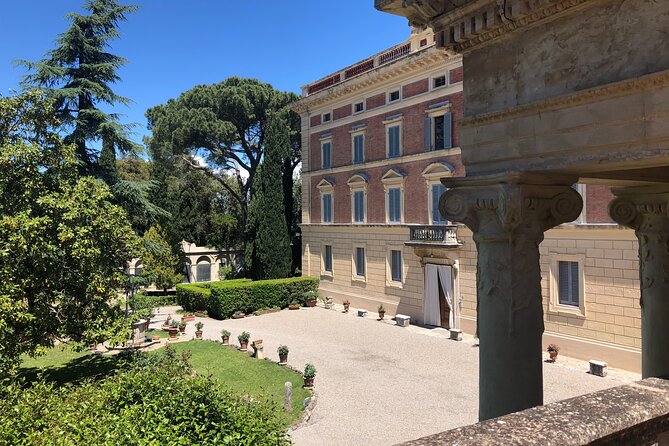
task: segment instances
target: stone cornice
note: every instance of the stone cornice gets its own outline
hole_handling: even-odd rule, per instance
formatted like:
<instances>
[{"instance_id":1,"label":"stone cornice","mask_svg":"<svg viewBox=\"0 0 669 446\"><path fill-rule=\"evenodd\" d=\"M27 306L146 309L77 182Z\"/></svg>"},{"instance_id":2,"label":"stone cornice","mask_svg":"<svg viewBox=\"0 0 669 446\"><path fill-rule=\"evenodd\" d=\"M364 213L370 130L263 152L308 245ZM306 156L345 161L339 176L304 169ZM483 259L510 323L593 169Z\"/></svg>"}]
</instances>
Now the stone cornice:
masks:
<instances>
[{"instance_id":1,"label":"stone cornice","mask_svg":"<svg viewBox=\"0 0 669 446\"><path fill-rule=\"evenodd\" d=\"M348 95L352 95L361 90L378 85L380 82L397 77L417 73L446 62L447 58L446 53L433 47L427 50L411 54L393 63L388 64L326 89L320 92L301 98L290 106L295 112L300 113ZM459 56L449 59L449 61L457 60Z\"/></svg>"},{"instance_id":2,"label":"stone cornice","mask_svg":"<svg viewBox=\"0 0 669 446\"><path fill-rule=\"evenodd\" d=\"M651 88L669 85L669 70L668 70L636 78L612 83L601 87L596 87L536 102L494 112L463 118L461 122L462 128L468 128L519 117L533 115L539 112L566 108L594 102L608 98L624 96Z\"/></svg>"}]
</instances>

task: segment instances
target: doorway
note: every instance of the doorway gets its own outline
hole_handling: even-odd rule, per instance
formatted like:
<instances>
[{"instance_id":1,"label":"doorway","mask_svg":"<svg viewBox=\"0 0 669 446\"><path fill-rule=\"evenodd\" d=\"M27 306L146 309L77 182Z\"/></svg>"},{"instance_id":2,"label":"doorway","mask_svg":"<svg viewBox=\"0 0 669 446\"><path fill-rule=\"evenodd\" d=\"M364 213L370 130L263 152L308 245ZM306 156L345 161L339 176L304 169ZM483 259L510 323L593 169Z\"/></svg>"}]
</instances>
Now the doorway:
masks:
<instances>
[{"instance_id":1,"label":"doorway","mask_svg":"<svg viewBox=\"0 0 669 446\"><path fill-rule=\"evenodd\" d=\"M454 327L453 294L452 267L448 265L425 264L425 281L424 320L425 324L449 329Z\"/></svg>"}]
</instances>

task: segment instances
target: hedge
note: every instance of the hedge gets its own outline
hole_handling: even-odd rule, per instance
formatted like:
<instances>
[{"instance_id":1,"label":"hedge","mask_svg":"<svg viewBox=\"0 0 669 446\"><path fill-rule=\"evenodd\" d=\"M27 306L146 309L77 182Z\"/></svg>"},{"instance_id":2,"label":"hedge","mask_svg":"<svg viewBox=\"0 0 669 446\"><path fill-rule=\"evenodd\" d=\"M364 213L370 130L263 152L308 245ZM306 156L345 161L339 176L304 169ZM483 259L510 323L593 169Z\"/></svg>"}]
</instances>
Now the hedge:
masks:
<instances>
[{"instance_id":1,"label":"hedge","mask_svg":"<svg viewBox=\"0 0 669 446\"><path fill-rule=\"evenodd\" d=\"M147 309L150 310L154 308L170 305L174 305L176 303L176 299L174 295L158 295L141 293L137 293L134 297L134 307L136 311L139 311Z\"/></svg>"},{"instance_id":2,"label":"hedge","mask_svg":"<svg viewBox=\"0 0 669 446\"><path fill-rule=\"evenodd\" d=\"M237 280L211 282L209 289L202 288L197 285L177 285L177 297L179 302L186 310L191 311L195 309L206 309L211 317L220 318L228 318L238 311L249 314L259 309L277 307L284 308L294 301L304 304L303 294L308 291L317 291L319 286L319 279L311 277L298 277L292 278L259 281ZM200 308L195 308L195 305L206 305Z\"/></svg>"},{"instance_id":3,"label":"hedge","mask_svg":"<svg viewBox=\"0 0 669 446\"><path fill-rule=\"evenodd\" d=\"M19 380L3 384L0 388L0 445L28 446L57 445L61 446L162 445L286 445L290 443L278 414L282 410L262 396L250 398L227 391L216 379L205 374L193 376L186 358L179 357L173 349L168 348L156 356L141 355L128 367L105 379L96 381L90 380L75 386L58 387L40 380L28 388Z\"/></svg>"}]
</instances>

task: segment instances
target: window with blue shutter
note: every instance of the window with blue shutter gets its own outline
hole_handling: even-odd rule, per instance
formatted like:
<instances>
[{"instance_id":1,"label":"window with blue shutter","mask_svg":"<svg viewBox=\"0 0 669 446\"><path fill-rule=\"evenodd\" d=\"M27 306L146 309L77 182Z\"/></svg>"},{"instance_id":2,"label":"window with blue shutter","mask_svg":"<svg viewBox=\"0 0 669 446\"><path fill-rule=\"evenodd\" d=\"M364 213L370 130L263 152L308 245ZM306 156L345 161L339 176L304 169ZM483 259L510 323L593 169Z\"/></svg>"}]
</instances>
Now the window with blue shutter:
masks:
<instances>
[{"instance_id":1,"label":"window with blue shutter","mask_svg":"<svg viewBox=\"0 0 669 446\"><path fill-rule=\"evenodd\" d=\"M432 118L424 118L424 151L429 152L434 150L432 143Z\"/></svg>"},{"instance_id":2,"label":"window with blue shutter","mask_svg":"<svg viewBox=\"0 0 669 446\"><path fill-rule=\"evenodd\" d=\"M432 186L431 208L432 216L432 220L433 224L447 224L448 222L441 214L439 210L439 200L442 194L446 191L446 187L442 184L436 184Z\"/></svg>"},{"instance_id":3,"label":"window with blue shutter","mask_svg":"<svg viewBox=\"0 0 669 446\"><path fill-rule=\"evenodd\" d=\"M353 137L353 144L354 148L353 153L353 163L355 164L364 163L364 134L360 134Z\"/></svg>"},{"instance_id":4,"label":"window with blue shutter","mask_svg":"<svg viewBox=\"0 0 669 446\"><path fill-rule=\"evenodd\" d=\"M331 168L331 144L330 142L326 142L322 144L322 169Z\"/></svg>"},{"instance_id":5,"label":"window with blue shutter","mask_svg":"<svg viewBox=\"0 0 669 446\"><path fill-rule=\"evenodd\" d=\"M333 271L332 267L333 261L332 245L325 245L324 262L324 270L327 272L331 272Z\"/></svg>"},{"instance_id":6,"label":"window with blue shutter","mask_svg":"<svg viewBox=\"0 0 669 446\"><path fill-rule=\"evenodd\" d=\"M388 158L400 157L400 125L388 127Z\"/></svg>"},{"instance_id":7,"label":"window with blue shutter","mask_svg":"<svg viewBox=\"0 0 669 446\"><path fill-rule=\"evenodd\" d=\"M364 223L365 210L364 205L364 191L354 191L354 222L359 223Z\"/></svg>"},{"instance_id":8,"label":"window with blue shutter","mask_svg":"<svg viewBox=\"0 0 669 446\"><path fill-rule=\"evenodd\" d=\"M564 305L579 307L580 286L579 273L579 263L571 261L558 261L558 288L559 304Z\"/></svg>"},{"instance_id":9,"label":"window with blue shutter","mask_svg":"<svg viewBox=\"0 0 669 446\"><path fill-rule=\"evenodd\" d=\"M402 252L399 250L391 250L391 278L393 282L402 282Z\"/></svg>"},{"instance_id":10,"label":"window with blue shutter","mask_svg":"<svg viewBox=\"0 0 669 446\"><path fill-rule=\"evenodd\" d=\"M322 222L327 223L332 223L332 194L322 194L323 207L323 211Z\"/></svg>"},{"instance_id":11,"label":"window with blue shutter","mask_svg":"<svg viewBox=\"0 0 669 446\"><path fill-rule=\"evenodd\" d=\"M356 250L356 275L359 276L364 277L365 275L365 249L361 247L357 247Z\"/></svg>"},{"instance_id":12,"label":"window with blue shutter","mask_svg":"<svg viewBox=\"0 0 669 446\"><path fill-rule=\"evenodd\" d=\"M430 150L438 150L452 148L452 112L447 112L441 116L437 116L433 118L433 145Z\"/></svg>"},{"instance_id":13,"label":"window with blue shutter","mask_svg":"<svg viewBox=\"0 0 669 446\"><path fill-rule=\"evenodd\" d=\"M388 216L389 222L393 222L397 223L401 222L401 192L400 188L389 188L388 191Z\"/></svg>"}]
</instances>

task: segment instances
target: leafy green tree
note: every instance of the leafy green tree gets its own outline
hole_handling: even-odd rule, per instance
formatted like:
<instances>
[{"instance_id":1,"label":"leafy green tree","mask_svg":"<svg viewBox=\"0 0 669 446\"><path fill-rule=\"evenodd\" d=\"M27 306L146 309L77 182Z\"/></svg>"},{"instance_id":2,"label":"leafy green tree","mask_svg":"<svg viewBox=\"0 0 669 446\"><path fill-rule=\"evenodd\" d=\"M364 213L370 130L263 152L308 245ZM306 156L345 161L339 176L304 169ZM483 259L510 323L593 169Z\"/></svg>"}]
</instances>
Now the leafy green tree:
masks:
<instances>
[{"instance_id":1,"label":"leafy green tree","mask_svg":"<svg viewBox=\"0 0 669 446\"><path fill-rule=\"evenodd\" d=\"M194 169L203 171L217 180L220 184L239 205L239 223L242 228L246 227L250 200L253 195L254 182L257 170L265 153L266 134L269 117L274 113L285 108L291 102L297 99L296 94L277 91L270 85L257 80L232 77L218 84L197 86L165 104L148 110L149 127L153 132L152 143L165 148L178 155ZM226 179L233 176L237 187L232 187ZM194 156L202 155L206 163L199 163ZM299 124L295 130L299 132Z\"/></svg>"},{"instance_id":2,"label":"leafy green tree","mask_svg":"<svg viewBox=\"0 0 669 446\"><path fill-rule=\"evenodd\" d=\"M106 184L91 177L79 177L75 145L65 145L54 130L59 125L53 103L36 90L17 96L0 99L0 375L17 363L21 353L34 354L58 340L88 343L109 340L113 343L124 342L129 336L129 326L120 308L113 303L117 297L117 289L124 284L123 268L138 251L139 243L122 209L111 203L112 196Z\"/></svg>"},{"instance_id":3,"label":"leafy green tree","mask_svg":"<svg viewBox=\"0 0 669 446\"><path fill-rule=\"evenodd\" d=\"M284 201L283 182L281 172L283 161L290 149L290 141L289 128L284 117L278 114L270 120L267 131L266 152L257 177L254 198L251 203L249 225L251 233L248 238L247 251L247 264L252 265L254 277L260 279L272 279L288 277L291 271L291 254L290 239L286 224Z\"/></svg>"},{"instance_id":4,"label":"leafy green tree","mask_svg":"<svg viewBox=\"0 0 669 446\"><path fill-rule=\"evenodd\" d=\"M126 62L124 58L108 53L109 42L119 36L118 25L137 7L120 5L117 0L87 0L84 7L89 14L68 13L71 25L56 41L57 47L47 53L47 57L37 62L20 61L32 72L24 77L24 87L37 86L48 90L50 96L55 99L58 117L69 133L64 139L64 143L75 144L77 154L90 171L101 171L102 175L112 175L115 168L114 159L116 151L124 153L136 150L137 146L128 136L128 126L120 123L117 115L106 113L99 108L100 104L114 105L130 103L130 99L117 95L110 86L119 81L118 71ZM98 153L90 144L95 141L103 141L99 167L96 163Z\"/></svg>"},{"instance_id":5,"label":"leafy green tree","mask_svg":"<svg viewBox=\"0 0 669 446\"><path fill-rule=\"evenodd\" d=\"M151 227L144 236L145 251L142 256L142 260L143 266L142 275L146 277L148 281L153 283L156 287L165 291L173 287L183 279L183 274L178 273L181 263L179 257L173 253L161 227L158 225Z\"/></svg>"}]
</instances>

